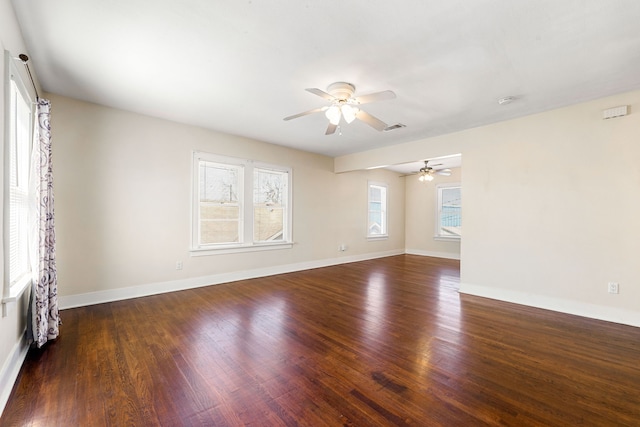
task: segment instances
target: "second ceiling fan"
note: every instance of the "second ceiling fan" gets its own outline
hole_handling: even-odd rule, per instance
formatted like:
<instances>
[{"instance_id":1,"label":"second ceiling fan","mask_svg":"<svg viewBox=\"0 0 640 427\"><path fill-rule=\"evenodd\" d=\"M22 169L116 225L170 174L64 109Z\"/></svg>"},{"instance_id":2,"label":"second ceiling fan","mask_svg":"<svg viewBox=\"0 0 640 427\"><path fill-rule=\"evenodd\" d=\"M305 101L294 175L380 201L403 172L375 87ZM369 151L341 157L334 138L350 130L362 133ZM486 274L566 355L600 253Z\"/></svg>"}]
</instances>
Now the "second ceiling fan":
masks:
<instances>
[{"instance_id":1,"label":"second ceiling fan","mask_svg":"<svg viewBox=\"0 0 640 427\"><path fill-rule=\"evenodd\" d=\"M383 131L388 128L386 123L359 108L360 105L378 101L393 99L397 96L390 90L383 91L361 96L354 97L355 87L353 84L344 82L336 82L328 86L327 92L316 88L306 88L307 91L330 101L330 105L317 108L290 116L283 118L286 121L318 112L324 112L329 121L325 135L334 134L342 118L344 118L345 122L350 123L357 119L362 121L379 131Z\"/></svg>"},{"instance_id":2,"label":"second ceiling fan","mask_svg":"<svg viewBox=\"0 0 640 427\"><path fill-rule=\"evenodd\" d=\"M434 169L434 167L441 166L443 164L436 164L432 166L429 165L429 160L424 160L424 166L417 171L410 174L411 175L419 174L418 180L422 182L434 180L434 175L450 176L452 172L450 168L438 169Z\"/></svg>"}]
</instances>

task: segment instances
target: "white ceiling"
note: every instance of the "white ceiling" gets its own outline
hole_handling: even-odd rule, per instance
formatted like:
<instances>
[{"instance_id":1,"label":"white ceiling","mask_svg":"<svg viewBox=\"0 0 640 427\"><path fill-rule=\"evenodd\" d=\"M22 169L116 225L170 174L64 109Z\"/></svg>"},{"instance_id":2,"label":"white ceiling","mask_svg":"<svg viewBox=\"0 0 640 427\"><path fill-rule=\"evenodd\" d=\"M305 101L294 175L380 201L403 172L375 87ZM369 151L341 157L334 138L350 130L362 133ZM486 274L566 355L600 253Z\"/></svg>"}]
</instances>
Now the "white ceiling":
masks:
<instances>
[{"instance_id":1,"label":"white ceiling","mask_svg":"<svg viewBox=\"0 0 640 427\"><path fill-rule=\"evenodd\" d=\"M393 2L378 0L247 0L13 0L32 65L44 91L309 151L335 156L410 141L513 118L612 94L640 88L640 0L406 0ZM381 133L359 121L342 126L342 135L324 136L328 120L320 113L285 122L283 117L325 105L327 101L303 89L316 87L324 90L334 81L346 81L356 85L356 95L391 89L398 98L362 107L388 124L403 123L406 128ZM496 101L503 96L516 96L516 102L501 106Z\"/></svg>"}]
</instances>

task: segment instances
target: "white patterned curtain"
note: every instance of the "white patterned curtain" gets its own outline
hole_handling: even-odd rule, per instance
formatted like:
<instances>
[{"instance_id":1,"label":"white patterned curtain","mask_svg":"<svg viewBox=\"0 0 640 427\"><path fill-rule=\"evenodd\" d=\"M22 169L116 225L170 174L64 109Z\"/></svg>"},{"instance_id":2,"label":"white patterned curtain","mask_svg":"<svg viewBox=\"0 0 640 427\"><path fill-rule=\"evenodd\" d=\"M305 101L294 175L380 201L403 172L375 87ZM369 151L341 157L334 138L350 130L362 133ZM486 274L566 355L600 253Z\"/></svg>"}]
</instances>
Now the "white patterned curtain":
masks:
<instances>
[{"instance_id":1,"label":"white patterned curtain","mask_svg":"<svg viewBox=\"0 0 640 427\"><path fill-rule=\"evenodd\" d=\"M50 117L51 101L44 99L38 99L32 163L32 186L34 205L32 211L35 215L32 222L32 249L31 261L33 276L33 284L30 308L31 318L29 336L38 347L42 347L47 341L55 339L58 335L60 322L57 297L57 276L55 254L55 224L52 164L52 155Z\"/></svg>"}]
</instances>

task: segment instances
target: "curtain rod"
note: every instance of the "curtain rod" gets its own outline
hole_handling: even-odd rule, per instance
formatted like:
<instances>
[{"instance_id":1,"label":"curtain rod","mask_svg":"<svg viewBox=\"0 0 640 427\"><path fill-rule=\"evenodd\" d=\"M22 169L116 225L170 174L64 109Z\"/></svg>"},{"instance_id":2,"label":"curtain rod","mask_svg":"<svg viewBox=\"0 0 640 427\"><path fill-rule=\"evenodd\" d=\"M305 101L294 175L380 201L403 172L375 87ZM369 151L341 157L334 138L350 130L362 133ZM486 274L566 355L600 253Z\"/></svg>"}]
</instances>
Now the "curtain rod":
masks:
<instances>
[{"instance_id":1,"label":"curtain rod","mask_svg":"<svg viewBox=\"0 0 640 427\"><path fill-rule=\"evenodd\" d=\"M19 54L18 58L22 61L26 68L33 87L36 95L36 101L40 100L39 99L39 96L38 91L31 73L30 68L28 64L29 58L26 54Z\"/></svg>"}]
</instances>

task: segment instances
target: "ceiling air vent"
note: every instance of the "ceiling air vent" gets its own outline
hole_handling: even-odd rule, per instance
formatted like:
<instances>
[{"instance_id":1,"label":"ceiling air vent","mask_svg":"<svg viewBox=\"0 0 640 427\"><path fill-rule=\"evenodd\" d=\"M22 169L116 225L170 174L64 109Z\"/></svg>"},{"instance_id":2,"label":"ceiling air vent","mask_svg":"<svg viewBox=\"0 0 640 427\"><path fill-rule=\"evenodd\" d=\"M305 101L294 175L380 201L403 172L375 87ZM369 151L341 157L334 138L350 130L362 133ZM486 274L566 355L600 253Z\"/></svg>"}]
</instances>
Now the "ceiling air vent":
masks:
<instances>
[{"instance_id":1,"label":"ceiling air vent","mask_svg":"<svg viewBox=\"0 0 640 427\"><path fill-rule=\"evenodd\" d=\"M624 106L620 106L611 108L603 111L603 119L608 119L625 116L628 114L628 107L629 106L625 105Z\"/></svg>"},{"instance_id":2,"label":"ceiling air vent","mask_svg":"<svg viewBox=\"0 0 640 427\"><path fill-rule=\"evenodd\" d=\"M399 123L385 127L384 130L384 132L392 131L401 128L406 127L406 125Z\"/></svg>"}]
</instances>

